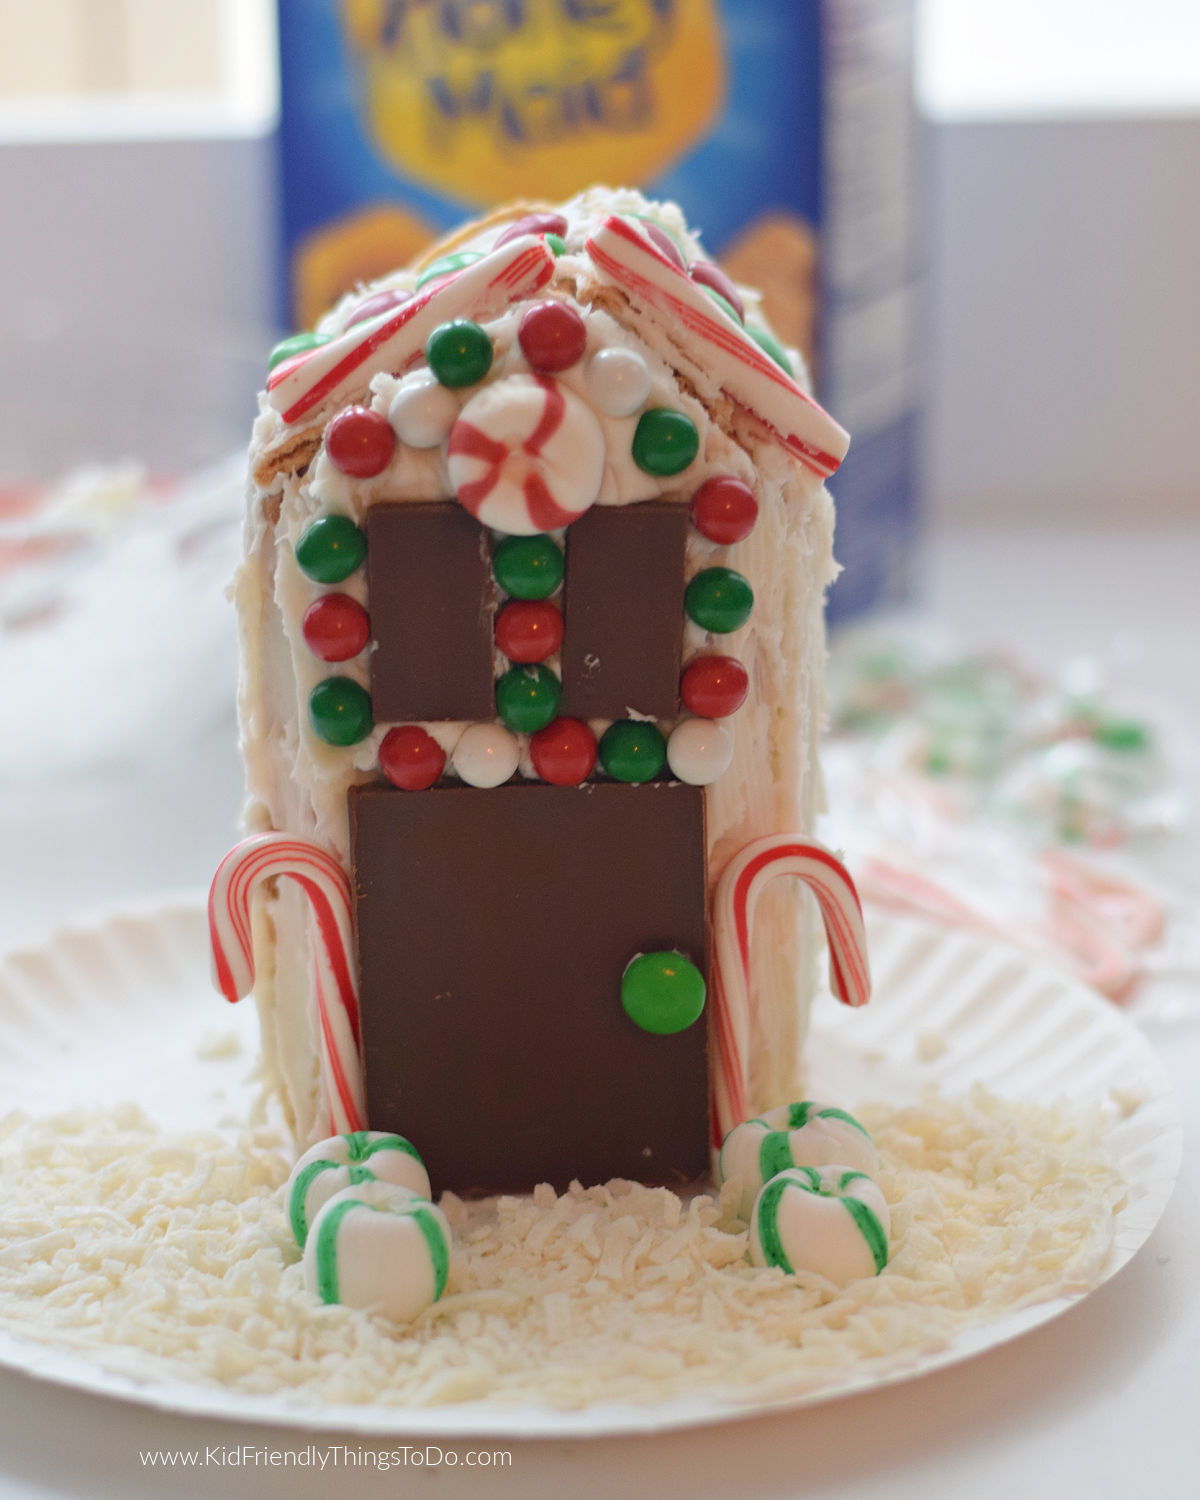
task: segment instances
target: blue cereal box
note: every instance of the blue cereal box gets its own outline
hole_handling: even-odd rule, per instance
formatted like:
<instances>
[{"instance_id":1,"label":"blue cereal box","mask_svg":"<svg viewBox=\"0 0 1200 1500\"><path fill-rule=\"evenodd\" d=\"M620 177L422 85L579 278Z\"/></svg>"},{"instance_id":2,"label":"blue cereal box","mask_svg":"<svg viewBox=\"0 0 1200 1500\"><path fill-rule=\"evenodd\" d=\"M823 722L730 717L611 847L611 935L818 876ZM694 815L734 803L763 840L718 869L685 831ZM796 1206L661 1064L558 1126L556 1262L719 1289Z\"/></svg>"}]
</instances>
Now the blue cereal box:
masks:
<instances>
[{"instance_id":1,"label":"blue cereal box","mask_svg":"<svg viewBox=\"0 0 1200 1500\"><path fill-rule=\"evenodd\" d=\"M912 216L911 0L279 0L285 321L306 328L342 293L411 259L430 240L508 200L556 201L596 182L637 185L650 196L675 199L735 279L761 288L769 321L810 362L821 400L853 434L851 453L831 484L838 503L838 557L847 569L829 601L835 619L902 596L908 585L915 528L913 463L917 392L913 371L913 285L917 258Z\"/></svg>"}]
</instances>

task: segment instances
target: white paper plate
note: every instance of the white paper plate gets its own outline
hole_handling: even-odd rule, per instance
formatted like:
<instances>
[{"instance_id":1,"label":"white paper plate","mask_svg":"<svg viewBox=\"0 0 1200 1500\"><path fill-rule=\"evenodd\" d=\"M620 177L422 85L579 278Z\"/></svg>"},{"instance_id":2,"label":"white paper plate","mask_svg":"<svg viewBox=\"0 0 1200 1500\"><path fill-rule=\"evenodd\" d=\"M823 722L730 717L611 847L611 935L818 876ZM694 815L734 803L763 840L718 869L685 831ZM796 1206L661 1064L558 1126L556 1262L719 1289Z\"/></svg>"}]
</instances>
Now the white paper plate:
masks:
<instances>
[{"instance_id":1,"label":"white paper plate","mask_svg":"<svg viewBox=\"0 0 1200 1500\"><path fill-rule=\"evenodd\" d=\"M1145 1241L1164 1210L1179 1167L1182 1129L1167 1076L1145 1038L1126 1018L1090 991L1028 957L965 933L947 932L878 914L869 925L877 997L865 1011L851 1011L819 996L813 1011L810 1091L822 1098L911 1102L927 1084L954 1095L978 1081L1010 1099L1137 1100L1137 1109L1113 1123L1105 1139L1130 1187L1105 1275L1112 1276ZM0 959L0 1114L15 1106L39 1115L75 1105L105 1105L132 1098L169 1128L202 1128L240 1117L248 1105L258 1026L252 1005L227 1008L209 987L206 923L199 902L183 900L151 909L121 912ZM173 1411L378 1435L419 1434L448 1437L609 1435L697 1425L797 1406L911 1377L980 1353L1060 1314L1077 1298L1046 1302L968 1329L948 1348L882 1372L864 1368L814 1392L751 1403L692 1397L656 1406L606 1404L575 1412L485 1404L414 1410L356 1406L299 1407L284 1395L258 1398L184 1381L143 1383L102 1370L85 1357L0 1333L0 1363L43 1378ZM231 1032L241 1041L237 1053L219 1043Z\"/></svg>"}]
</instances>

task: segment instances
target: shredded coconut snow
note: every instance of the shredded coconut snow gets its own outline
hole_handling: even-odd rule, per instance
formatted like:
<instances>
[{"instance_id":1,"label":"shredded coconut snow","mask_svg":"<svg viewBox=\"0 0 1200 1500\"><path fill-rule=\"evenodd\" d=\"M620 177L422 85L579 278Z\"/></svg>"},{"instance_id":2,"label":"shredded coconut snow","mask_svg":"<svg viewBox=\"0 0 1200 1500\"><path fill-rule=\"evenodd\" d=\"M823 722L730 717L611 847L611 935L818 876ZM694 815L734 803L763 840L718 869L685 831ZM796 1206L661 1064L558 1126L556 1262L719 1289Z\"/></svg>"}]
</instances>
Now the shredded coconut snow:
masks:
<instances>
[{"instance_id":1,"label":"shredded coconut snow","mask_svg":"<svg viewBox=\"0 0 1200 1500\"><path fill-rule=\"evenodd\" d=\"M286 1390L305 1401L422 1406L478 1400L570 1408L605 1400L663 1401L690 1392L737 1400L813 1389L872 1363L894 1364L946 1346L963 1327L1035 1301L1083 1292L1100 1279L1124 1189L1101 1149L1101 1114L1005 1103L977 1087L965 1101L927 1097L918 1107L856 1107L879 1147L893 1228L891 1261L883 1275L839 1289L818 1279L748 1265L744 1227L731 1217L731 1195L691 1199L625 1182L467 1205L449 1194L441 1200L459 1242L448 1293L408 1329L346 1308L320 1305L307 1294L282 1203L289 1162L280 1137L259 1125L234 1141L217 1133L165 1134L134 1105L33 1121L17 1113L0 1120L0 1326L77 1351L107 1368L140 1378L191 1378L258 1394Z\"/></svg>"}]
</instances>

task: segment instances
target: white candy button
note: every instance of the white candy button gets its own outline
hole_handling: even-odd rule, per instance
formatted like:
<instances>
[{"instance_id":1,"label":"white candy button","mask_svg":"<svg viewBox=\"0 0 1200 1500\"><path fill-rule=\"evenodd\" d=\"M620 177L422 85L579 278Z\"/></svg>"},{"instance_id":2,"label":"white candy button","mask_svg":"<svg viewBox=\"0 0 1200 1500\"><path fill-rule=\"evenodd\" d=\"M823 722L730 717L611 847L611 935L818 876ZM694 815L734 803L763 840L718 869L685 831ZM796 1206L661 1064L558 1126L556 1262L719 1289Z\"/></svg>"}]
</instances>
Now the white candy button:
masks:
<instances>
[{"instance_id":1,"label":"white candy button","mask_svg":"<svg viewBox=\"0 0 1200 1500\"><path fill-rule=\"evenodd\" d=\"M782 1171L767 1182L756 1200L750 1226L750 1254L754 1265L777 1266L787 1272L814 1272L839 1285L879 1274L887 1264L889 1252L890 1214L881 1190L868 1176L851 1168L838 1165L823 1168L801 1167Z\"/></svg>"},{"instance_id":2,"label":"white candy button","mask_svg":"<svg viewBox=\"0 0 1200 1500\"><path fill-rule=\"evenodd\" d=\"M303 1264L306 1287L322 1301L375 1311L399 1323L409 1322L437 1300L445 1290L452 1252L452 1236L448 1221L436 1206L407 1189L382 1182L372 1182L346 1188L329 1199L314 1219L305 1246Z\"/></svg>"},{"instance_id":3,"label":"white candy button","mask_svg":"<svg viewBox=\"0 0 1200 1500\"><path fill-rule=\"evenodd\" d=\"M436 448L447 438L460 410L459 400L453 391L439 383L430 371L423 370L406 377L395 392L388 410L389 421L399 440L407 446L418 449Z\"/></svg>"},{"instance_id":4,"label":"white candy button","mask_svg":"<svg viewBox=\"0 0 1200 1500\"><path fill-rule=\"evenodd\" d=\"M650 392L650 376L644 361L635 351L619 348L606 348L595 352L585 370L585 380L590 397L597 408L611 417L626 417L636 412L645 404Z\"/></svg>"},{"instance_id":5,"label":"white candy button","mask_svg":"<svg viewBox=\"0 0 1200 1500\"><path fill-rule=\"evenodd\" d=\"M673 774L679 781L693 785L707 785L719 778L728 768L733 755L733 741L728 731L716 721L692 717L679 723L668 738L667 761Z\"/></svg>"},{"instance_id":6,"label":"white candy button","mask_svg":"<svg viewBox=\"0 0 1200 1500\"><path fill-rule=\"evenodd\" d=\"M329 1198L346 1187L377 1180L407 1188L425 1198L430 1198L430 1182L421 1158L410 1142L395 1133L359 1131L329 1138L313 1146L298 1159L291 1172L287 1186L286 1203L289 1221L297 1243L303 1248L307 1238L308 1230L320 1209Z\"/></svg>"},{"instance_id":7,"label":"white candy button","mask_svg":"<svg viewBox=\"0 0 1200 1500\"><path fill-rule=\"evenodd\" d=\"M516 772L520 756L518 740L510 731L500 724L480 723L468 727L459 738L452 756L453 769L467 785L490 789L506 782Z\"/></svg>"}]
</instances>

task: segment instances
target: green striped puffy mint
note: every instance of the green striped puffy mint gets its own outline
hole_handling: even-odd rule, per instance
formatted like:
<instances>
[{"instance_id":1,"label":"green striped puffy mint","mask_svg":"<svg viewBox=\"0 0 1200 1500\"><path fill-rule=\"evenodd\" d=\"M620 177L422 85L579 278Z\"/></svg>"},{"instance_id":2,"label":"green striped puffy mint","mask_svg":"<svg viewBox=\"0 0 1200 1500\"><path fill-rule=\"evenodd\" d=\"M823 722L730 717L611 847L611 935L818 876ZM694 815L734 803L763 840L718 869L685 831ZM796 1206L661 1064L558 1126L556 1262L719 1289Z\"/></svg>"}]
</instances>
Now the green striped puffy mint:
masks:
<instances>
[{"instance_id":1,"label":"green striped puffy mint","mask_svg":"<svg viewBox=\"0 0 1200 1500\"><path fill-rule=\"evenodd\" d=\"M879 1168L878 1153L867 1131L851 1114L836 1106L808 1100L772 1109L735 1127L724 1140L718 1158L718 1175L720 1182L734 1181L740 1186L738 1213L742 1220L748 1222L760 1188L775 1175L789 1167L839 1165L875 1177Z\"/></svg>"},{"instance_id":2,"label":"green striped puffy mint","mask_svg":"<svg viewBox=\"0 0 1200 1500\"><path fill-rule=\"evenodd\" d=\"M430 1198L430 1182L421 1158L412 1143L400 1135L385 1132L359 1131L328 1138L309 1149L297 1161L288 1180L285 1202L290 1226L299 1247L304 1248L310 1228L322 1206L335 1194L347 1188L377 1181L407 1188L424 1198Z\"/></svg>"},{"instance_id":3,"label":"green striped puffy mint","mask_svg":"<svg viewBox=\"0 0 1200 1500\"><path fill-rule=\"evenodd\" d=\"M326 1202L312 1222L304 1249L303 1268L307 1288L325 1304L336 1303L377 1313L397 1323L409 1323L442 1296L447 1284L453 1250L451 1228L440 1208L408 1189L377 1180L345 1188Z\"/></svg>"},{"instance_id":4,"label":"green striped puffy mint","mask_svg":"<svg viewBox=\"0 0 1200 1500\"><path fill-rule=\"evenodd\" d=\"M864 1173L842 1166L788 1168L771 1178L762 1189L753 1208L750 1224L750 1254L754 1265L778 1267L788 1273L815 1273L838 1285L879 1274L889 1261L890 1213L880 1187Z\"/></svg>"}]
</instances>

